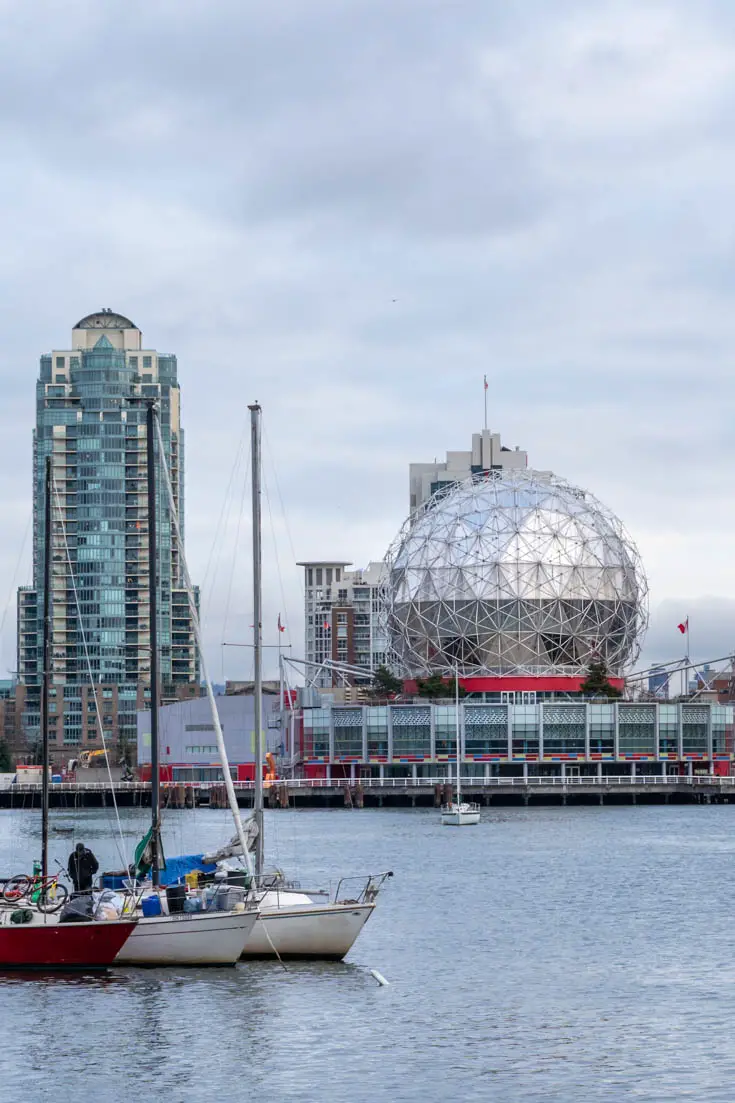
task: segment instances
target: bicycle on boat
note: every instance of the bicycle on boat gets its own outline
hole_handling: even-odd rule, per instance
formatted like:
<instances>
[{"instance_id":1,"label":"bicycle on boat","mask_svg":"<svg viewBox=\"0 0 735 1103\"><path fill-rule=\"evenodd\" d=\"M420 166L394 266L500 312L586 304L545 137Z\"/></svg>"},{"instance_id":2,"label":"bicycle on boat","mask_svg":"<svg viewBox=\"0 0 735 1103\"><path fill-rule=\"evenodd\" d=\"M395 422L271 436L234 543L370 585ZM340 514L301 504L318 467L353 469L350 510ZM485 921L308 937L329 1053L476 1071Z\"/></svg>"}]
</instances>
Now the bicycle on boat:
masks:
<instances>
[{"instance_id":1,"label":"bicycle on boat","mask_svg":"<svg viewBox=\"0 0 735 1103\"><path fill-rule=\"evenodd\" d=\"M34 905L41 911L51 913L58 911L66 902L69 896L69 891L60 879L61 873L55 873L44 878L40 875L36 874L31 875L23 874L14 875L5 881L2 890L2 900L8 904L18 905L25 901Z\"/></svg>"}]
</instances>

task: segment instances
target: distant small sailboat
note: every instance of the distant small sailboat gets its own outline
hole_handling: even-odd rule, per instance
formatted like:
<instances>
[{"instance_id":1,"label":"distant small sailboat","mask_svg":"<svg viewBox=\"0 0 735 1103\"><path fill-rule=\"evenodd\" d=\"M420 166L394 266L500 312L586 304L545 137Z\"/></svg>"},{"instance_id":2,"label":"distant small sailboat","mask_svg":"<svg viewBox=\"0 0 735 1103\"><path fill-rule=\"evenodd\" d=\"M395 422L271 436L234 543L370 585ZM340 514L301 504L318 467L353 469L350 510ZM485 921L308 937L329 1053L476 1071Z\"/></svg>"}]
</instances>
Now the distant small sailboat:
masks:
<instances>
[{"instance_id":1,"label":"distant small sailboat","mask_svg":"<svg viewBox=\"0 0 735 1103\"><path fill-rule=\"evenodd\" d=\"M441 825L456 826L466 826L478 824L480 820L480 804L461 801L461 746L458 667L455 671L455 715L456 737L456 800L442 807L441 814Z\"/></svg>"}]
</instances>

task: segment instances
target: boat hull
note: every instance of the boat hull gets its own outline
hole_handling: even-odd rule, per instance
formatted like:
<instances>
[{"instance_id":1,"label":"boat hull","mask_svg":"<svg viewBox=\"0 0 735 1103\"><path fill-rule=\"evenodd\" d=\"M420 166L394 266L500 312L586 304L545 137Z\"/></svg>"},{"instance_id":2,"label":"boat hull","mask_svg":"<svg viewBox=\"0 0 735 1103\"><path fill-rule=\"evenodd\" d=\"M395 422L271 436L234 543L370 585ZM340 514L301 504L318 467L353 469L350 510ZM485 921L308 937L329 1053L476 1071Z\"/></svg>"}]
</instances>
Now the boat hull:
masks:
<instances>
[{"instance_id":1,"label":"boat hull","mask_svg":"<svg viewBox=\"0 0 735 1103\"><path fill-rule=\"evenodd\" d=\"M451 811L453 812L442 812L441 817L441 821L443 825L454 826L464 826L475 825L480 822L480 812Z\"/></svg>"},{"instance_id":2,"label":"boat hull","mask_svg":"<svg viewBox=\"0 0 735 1103\"><path fill-rule=\"evenodd\" d=\"M178 965L182 966L235 965L256 923L258 911L250 910L242 912L204 912L140 918L134 932L117 955L115 964L154 966Z\"/></svg>"},{"instance_id":3,"label":"boat hull","mask_svg":"<svg viewBox=\"0 0 735 1103\"><path fill-rule=\"evenodd\" d=\"M269 906L261 903L261 912L242 953L242 958L275 957L288 958L342 960L351 948L375 907L375 903L359 904L311 904L300 906Z\"/></svg>"},{"instance_id":4,"label":"boat hull","mask_svg":"<svg viewBox=\"0 0 735 1103\"><path fill-rule=\"evenodd\" d=\"M3 924L0 928L0 969L36 969L53 970L106 968L112 964L137 926L133 921L106 921L83 923L61 923L51 921L24 925Z\"/></svg>"}]
</instances>

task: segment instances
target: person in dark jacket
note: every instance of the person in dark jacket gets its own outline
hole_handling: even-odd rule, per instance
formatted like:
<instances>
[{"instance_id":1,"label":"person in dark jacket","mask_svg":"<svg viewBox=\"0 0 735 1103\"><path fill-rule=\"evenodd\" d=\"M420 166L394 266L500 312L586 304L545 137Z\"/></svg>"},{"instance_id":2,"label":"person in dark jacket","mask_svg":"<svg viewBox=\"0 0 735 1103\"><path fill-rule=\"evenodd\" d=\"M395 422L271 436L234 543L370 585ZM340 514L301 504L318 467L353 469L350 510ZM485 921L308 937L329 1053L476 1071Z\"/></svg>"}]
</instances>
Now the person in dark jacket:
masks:
<instances>
[{"instance_id":1,"label":"person in dark jacket","mask_svg":"<svg viewBox=\"0 0 735 1103\"><path fill-rule=\"evenodd\" d=\"M70 855L68 863L68 872L76 892L89 892L92 888L94 875L100 866L92 851L87 848L81 842L76 845L74 852Z\"/></svg>"}]
</instances>

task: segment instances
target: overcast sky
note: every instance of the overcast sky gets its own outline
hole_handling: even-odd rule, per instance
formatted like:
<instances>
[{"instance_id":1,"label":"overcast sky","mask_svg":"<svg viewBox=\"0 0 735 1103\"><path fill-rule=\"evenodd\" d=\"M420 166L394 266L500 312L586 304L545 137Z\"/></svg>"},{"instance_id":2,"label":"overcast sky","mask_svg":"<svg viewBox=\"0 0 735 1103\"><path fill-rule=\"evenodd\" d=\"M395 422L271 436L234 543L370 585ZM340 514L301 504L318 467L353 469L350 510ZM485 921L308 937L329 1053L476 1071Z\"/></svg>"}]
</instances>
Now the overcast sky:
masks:
<instances>
[{"instance_id":1,"label":"overcast sky","mask_svg":"<svg viewBox=\"0 0 735 1103\"><path fill-rule=\"evenodd\" d=\"M40 353L68 345L73 322L104 305L129 316L142 328L146 345L178 354L186 441L188 554L192 575L202 583L211 674L250 674L249 651L221 651L221 641L248 638L251 613L247 516L234 554L244 468L236 464L251 400L264 404L265 458L280 570L266 510L265 637L274 644L279 610L296 653L303 651L303 593L296 558L339 556L361 565L381 557L408 510L408 464L466 448L482 423L482 375L488 373L491 427L529 452L530 462L590 489L623 519L642 553L650 584L651 620L645 658L666 660L682 653L676 623L690 615L693 654L702 659L735 650L735 583L732 566L735 159L735 7L730 0L596 0L260 0L40 0L32 5L0 0L1 428L0 435L2 665L15 668L15 585L30 581L30 499L34 389ZM211 550L233 466L236 471L226 530Z\"/></svg>"}]
</instances>

